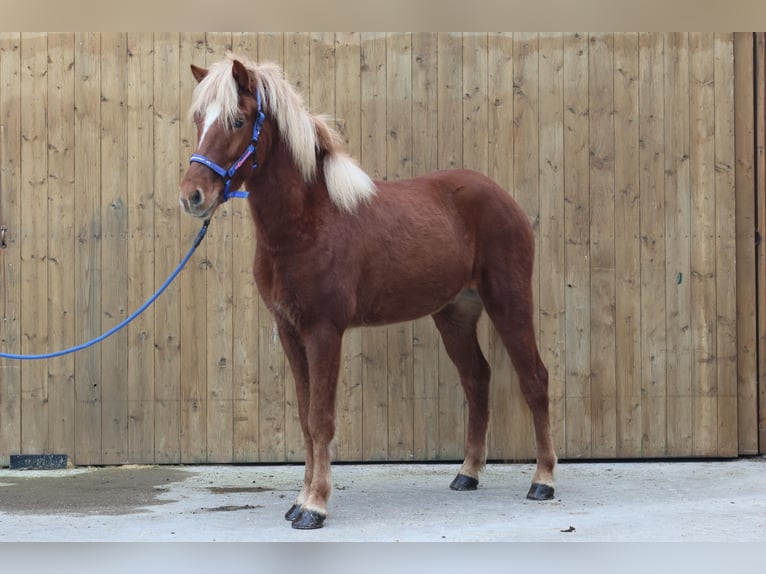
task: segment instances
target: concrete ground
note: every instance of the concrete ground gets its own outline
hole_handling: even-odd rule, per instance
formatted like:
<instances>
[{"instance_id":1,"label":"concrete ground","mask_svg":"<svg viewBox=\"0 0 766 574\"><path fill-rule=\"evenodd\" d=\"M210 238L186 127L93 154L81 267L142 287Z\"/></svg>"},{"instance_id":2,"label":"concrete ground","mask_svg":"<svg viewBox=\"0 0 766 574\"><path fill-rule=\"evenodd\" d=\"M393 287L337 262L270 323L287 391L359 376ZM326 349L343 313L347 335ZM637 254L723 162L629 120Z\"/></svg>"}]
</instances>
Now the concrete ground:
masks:
<instances>
[{"instance_id":1,"label":"concrete ground","mask_svg":"<svg viewBox=\"0 0 766 574\"><path fill-rule=\"evenodd\" d=\"M530 464L488 464L476 492L453 492L447 488L459 464L334 465L333 475L334 493L330 503L330 515L322 530L296 531L282 518L300 489L302 466L134 466L41 471L0 470L0 541L118 542L165 541L501 541L505 542L636 541L766 541L766 457L727 461L559 463L555 500L539 503L524 499L535 468Z\"/></svg>"}]
</instances>

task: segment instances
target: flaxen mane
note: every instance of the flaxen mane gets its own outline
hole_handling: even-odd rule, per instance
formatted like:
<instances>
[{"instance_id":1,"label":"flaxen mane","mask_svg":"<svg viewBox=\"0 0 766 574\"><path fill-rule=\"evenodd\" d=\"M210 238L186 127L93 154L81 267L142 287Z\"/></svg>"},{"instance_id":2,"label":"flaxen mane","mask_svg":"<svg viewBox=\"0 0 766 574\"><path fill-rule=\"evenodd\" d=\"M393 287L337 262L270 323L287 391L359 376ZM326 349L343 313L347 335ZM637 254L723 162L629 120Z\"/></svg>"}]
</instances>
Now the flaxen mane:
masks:
<instances>
[{"instance_id":1,"label":"flaxen mane","mask_svg":"<svg viewBox=\"0 0 766 574\"><path fill-rule=\"evenodd\" d=\"M228 53L224 59L211 65L206 76L195 89L189 113L193 116L205 117L208 109L219 109L219 119L227 130L239 113L237 86L232 74L232 66L234 59L240 61L252 75L257 89L261 95L264 112L275 121L278 129L306 183L313 182L317 174L317 151L325 151L323 166L328 192L333 203L339 208L352 213L359 204L372 198L376 192L376 187L370 178L342 148L342 139L324 117L312 115L308 112L302 98L285 79L280 67L271 63L256 64L244 57Z\"/></svg>"}]
</instances>

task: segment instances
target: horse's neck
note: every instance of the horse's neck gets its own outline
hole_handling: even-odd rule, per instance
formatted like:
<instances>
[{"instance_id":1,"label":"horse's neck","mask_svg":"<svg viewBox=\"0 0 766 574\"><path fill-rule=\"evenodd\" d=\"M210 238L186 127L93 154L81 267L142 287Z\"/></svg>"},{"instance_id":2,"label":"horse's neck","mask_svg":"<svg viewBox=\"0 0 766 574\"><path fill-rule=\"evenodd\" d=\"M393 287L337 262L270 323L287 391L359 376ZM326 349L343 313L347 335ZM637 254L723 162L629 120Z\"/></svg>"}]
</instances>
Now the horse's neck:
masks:
<instances>
[{"instance_id":1,"label":"horse's neck","mask_svg":"<svg viewBox=\"0 0 766 574\"><path fill-rule=\"evenodd\" d=\"M281 147L271 155L268 161L253 174L247 182L246 187L250 193L249 203L260 241L267 246L274 248L281 248L292 242L306 236L308 222L305 216L308 208L308 187L286 150Z\"/></svg>"}]
</instances>

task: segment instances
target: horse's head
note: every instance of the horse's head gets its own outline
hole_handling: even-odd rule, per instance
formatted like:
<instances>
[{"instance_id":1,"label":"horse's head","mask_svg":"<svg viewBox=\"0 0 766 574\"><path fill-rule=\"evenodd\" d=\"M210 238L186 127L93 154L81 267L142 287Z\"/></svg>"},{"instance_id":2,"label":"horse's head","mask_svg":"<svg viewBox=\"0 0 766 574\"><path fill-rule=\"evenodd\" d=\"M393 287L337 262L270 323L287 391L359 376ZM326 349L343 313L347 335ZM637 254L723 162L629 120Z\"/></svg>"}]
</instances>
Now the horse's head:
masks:
<instances>
[{"instance_id":1,"label":"horse's head","mask_svg":"<svg viewBox=\"0 0 766 574\"><path fill-rule=\"evenodd\" d=\"M191 113L197 127L197 149L191 158L190 165L180 184L180 203L187 213L195 217L209 218L219 204L234 196L241 196L237 191L255 166L257 159L256 149L264 117L254 75L240 61L233 59L218 64L214 71L191 65L192 73L197 81Z\"/></svg>"}]
</instances>

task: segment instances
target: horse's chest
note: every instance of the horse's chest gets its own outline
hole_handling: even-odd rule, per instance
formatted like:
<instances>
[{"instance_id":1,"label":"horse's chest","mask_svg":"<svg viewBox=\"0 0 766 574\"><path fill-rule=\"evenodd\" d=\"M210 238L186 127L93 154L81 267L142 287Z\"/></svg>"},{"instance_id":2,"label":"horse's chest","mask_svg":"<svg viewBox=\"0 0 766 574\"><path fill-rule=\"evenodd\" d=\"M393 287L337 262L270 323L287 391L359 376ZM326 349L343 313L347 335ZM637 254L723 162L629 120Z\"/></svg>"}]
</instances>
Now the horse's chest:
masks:
<instances>
[{"instance_id":1,"label":"horse's chest","mask_svg":"<svg viewBox=\"0 0 766 574\"><path fill-rule=\"evenodd\" d=\"M307 311L315 307L315 303L311 300L317 296L311 286L317 286L318 282L316 277L297 261L288 259L278 259L271 257L261 256L256 259L255 272L255 280L260 293L266 305L275 316L287 321L295 326L299 326L306 319Z\"/></svg>"}]
</instances>

